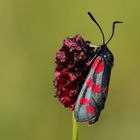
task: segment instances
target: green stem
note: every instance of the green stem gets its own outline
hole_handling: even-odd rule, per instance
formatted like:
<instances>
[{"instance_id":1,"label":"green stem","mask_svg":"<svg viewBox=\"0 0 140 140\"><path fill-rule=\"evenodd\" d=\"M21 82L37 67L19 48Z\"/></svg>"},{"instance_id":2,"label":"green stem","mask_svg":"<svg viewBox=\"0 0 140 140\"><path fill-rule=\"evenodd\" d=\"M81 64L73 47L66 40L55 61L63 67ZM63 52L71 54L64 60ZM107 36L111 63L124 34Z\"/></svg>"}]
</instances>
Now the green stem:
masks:
<instances>
[{"instance_id":1,"label":"green stem","mask_svg":"<svg viewBox=\"0 0 140 140\"><path fill-rule=\"evenodd\" d=\"M78 125L74 117L74 113L73 111L72 117L73 123L73 127L72 140L78 140Z\"/></svg>"}]
</instances>

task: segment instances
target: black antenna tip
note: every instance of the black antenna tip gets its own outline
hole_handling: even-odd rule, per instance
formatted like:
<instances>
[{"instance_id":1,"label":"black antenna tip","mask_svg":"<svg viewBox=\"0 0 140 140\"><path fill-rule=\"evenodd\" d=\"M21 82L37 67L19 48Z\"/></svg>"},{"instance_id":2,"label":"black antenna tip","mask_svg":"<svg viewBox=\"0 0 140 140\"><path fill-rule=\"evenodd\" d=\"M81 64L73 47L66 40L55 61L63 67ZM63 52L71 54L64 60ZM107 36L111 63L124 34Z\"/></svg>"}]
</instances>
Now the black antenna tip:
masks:
<instances>
[{"instance_id":1,"label":"black antenna tip","mask_svg":"<svg viewBox=\"0 0 140 140\"><path fill-rule=\"evenodd\" d=\"M86 12L90 15L92 14L90 12Z\"/></svg>"},{"instance_id":2,"label":"black antenna tip","mask_svg":"<svg viewBox=\"0 0 140 140\"><path fill-rule=\"evenodd\" d=\"M93 15L89 12L88 11L88 15L93 19Z\"/></svg>"},{"instance_id":3,"label":"black antenna tip","mask_svg":"<svg viewBox=\"0 0 140 140\"><path fill-rule=\"evenodd\" d=\"M124 23L121 21L114 21L112 27L112 34L110 38L109 39L105 44L106 45L109 43L112 38L114 34L115 29L115 25L119 23Z\"/></svg>"},{"instance_id":4,"label":"black antenna tip","mask_svg":"<svg viewBox=\"0 0 140 140\"><path fill-rule=\"evenodd\" d=\"M92 13L88 12L86 13L90 14Z\"/></svg>"},{"instance_id":5,"label":"black antenna tip","mask_svg":"<svg viewBox=\"0 0 140 140\"><path fill-rule=\"evenodd\" d=\"M123 21L114 21L115 25L117 23L123 23Z\"/></svg>"},{"instance_id":6,"label":"black antenna tip","mask_svg":"<svg viewBox=\"0 0 140 140\"><path fill-rule=\"evenodd\" d=\"M104 34L100 26L94 17L90 12L87 12L90 17L98 27L100 29L103 39L103 45L105 43L105 39Z\"/></svg>"}]
</instances>

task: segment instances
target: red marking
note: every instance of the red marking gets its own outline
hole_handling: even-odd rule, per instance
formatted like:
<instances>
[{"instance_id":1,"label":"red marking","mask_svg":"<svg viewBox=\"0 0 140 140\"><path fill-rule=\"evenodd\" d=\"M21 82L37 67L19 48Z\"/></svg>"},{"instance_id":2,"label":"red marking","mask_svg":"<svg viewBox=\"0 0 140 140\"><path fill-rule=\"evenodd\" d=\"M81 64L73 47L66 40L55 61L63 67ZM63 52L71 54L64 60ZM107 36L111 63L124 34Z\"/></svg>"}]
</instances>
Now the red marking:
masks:
<instances>
[{"instance_id":1,"label":"red marking","mask_svg":"<svg viewBox=\"0 0 140 140\"><path fill-rule=\"evenodd\" d=\"M100 85L92 85L92 89L95 94L99 94L101 90Z\"/></svg>"},{"instance_id":2,"label":"red marking","mask_svg":"<svg viewBox=\"0 0 140 140\"><path fill-rule=\"evenodd\" d=\"M104 67L104 64L102 60L97 67L95 71L96 73L97 74L98 74L103 71Z\"/></svg>"},{"instance_id":3,"label":"red marking","mask_svg":"<svg viewBox=\"0 0 140 140\"><path fill-rule=\"evenodd\" d=\"M54 75L56 78L60 76L60 72L56 71L55 70Z\"/></svg>"},{"instance_id":4,"label":"red marking","mask_svg":"<svg viewBox=\"0 0 140 140\"><path fill-rule=\"evenodd\" d=\"M89 60L86 64L86 66L89 66L90 65L90 61Z\"/></svg>"},{"instance_id":5,"label":"red marking","mask_svg":"<svg viewBox=\"0 0 140 140\"><path fill-rule=\"evenodd\" d=\"M95 111L95 110L94 106L88 106L87 105L86 110L89 115L92 115Z\"/></svg>"},{"instance_id":6,"label":"red marking","mask_svg":"<svg viewBox=\"0 0 140 140\"><path fill-rule=\"evenodd\" d=\"M104 91L107 96L108 94L108 87L105 87L103 91L103 93Z\"/></svg>"},{"instance_id":7,"label":"red marking","mask_svg":"<svg viewBox=\"0 0 140 140\"><path fill-rule=\"evenodd\" d=\"M96 68L100 61L99 57L97 57L94 62L91 68L93 69L97 69Z\"/></svg>"},{"instance_id":8,"label":"red marking","mask_svg":"<svg viewBox=\"0 0 140 140\"><path fill-rule=\"evenodd\" d=\"M90 77L88 80L87 78L86 85L89 89L92 85L92 81Z\"/></svg>"},{"instance_id":9,"label":"red marking","mask_svg":"<svg viewBox=\"0 0 140 140\"><path fill-rule=\"evenodd\" d=\"M80 100L80 104L83 105L89 104L89 100L85 98L81 98Z\"/></svg>"},{"instance_id":10,"label":"red marking","mask_svg":"<svg viewBox=\"0 0 140 140\"><path fill-rule=\"evenodd\" d=\"M108 87L105 87L103 91L104 92L108 92Z\"/></svg>"}]
</instances>

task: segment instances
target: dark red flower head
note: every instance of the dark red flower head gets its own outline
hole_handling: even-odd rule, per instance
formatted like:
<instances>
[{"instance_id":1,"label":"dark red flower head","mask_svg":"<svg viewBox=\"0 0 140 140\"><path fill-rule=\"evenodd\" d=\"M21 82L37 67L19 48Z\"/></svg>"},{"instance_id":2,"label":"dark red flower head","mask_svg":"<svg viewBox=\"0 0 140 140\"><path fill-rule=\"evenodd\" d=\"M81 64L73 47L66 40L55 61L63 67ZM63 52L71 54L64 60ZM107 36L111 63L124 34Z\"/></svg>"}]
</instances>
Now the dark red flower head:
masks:
<instances>
[{"instance_id":1,"label":"dark red flower head","mask_svg":"<svg viewBox=\"0 0 140 140\"><path fill-rule=\"evenodd\" d=\"M89 46L90 42L88 41L84 41L84 40L80 35L76 35L76 36L72 38L68 38L63 41L63 45L61 49L56 53L56 62L55 60L56 66L54 74L55 76L54 85L57 90L55 95L64 106L67 107L71 108L73 110L79 93L82 86L89 70L88 64L93 57L94 55L94 49Z\"/></svg>"}]
</instances>

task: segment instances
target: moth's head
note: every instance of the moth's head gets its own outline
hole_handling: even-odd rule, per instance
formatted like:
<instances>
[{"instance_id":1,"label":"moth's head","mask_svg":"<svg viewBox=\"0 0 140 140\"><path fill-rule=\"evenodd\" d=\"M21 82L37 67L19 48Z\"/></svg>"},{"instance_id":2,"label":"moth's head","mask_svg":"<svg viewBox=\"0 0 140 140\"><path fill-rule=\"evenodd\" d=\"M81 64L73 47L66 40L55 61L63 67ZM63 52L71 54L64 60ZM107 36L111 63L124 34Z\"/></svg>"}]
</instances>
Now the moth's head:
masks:
<instances>
[{"instance_id":1,"label":"moth's head","mask_svg":"<svg viewBox=\"0 0 140 140\"><path fill-rule=\"evenodd\" d=\"M99 45L99 47L97 49L97 53L106 61L109 66L112 66L114 61L114 57L110 50L108 49L107 45L103 44L104 45Z\"/></svg>"},{"instance_id":2,"label":"moth's head","mask_svg":"<svg viewBox=\"0 0 140 140\"><path fill-rule=\"evenodd\" d=\"M99 45L99 47L97 47L96 53L99 54L103 55L103 58L106 58L103 60L106 60L109 65L112 65L114 60L113 54L111 52L107 47L107 45L110 41L114 35L115 27L115 25L119 23L124 23L121 21L114 21L112 25L112 33L109 39L107 40L109 41L105 41L105 37L103 31L101 27L93 16L89 11L88 14L93 21L98 27L102 35L102 39L103 39L102 45ZM93 46L94 48L94 45Z\"/></svg>"},{"instance_id":3,"label":"moth's head","mask_svg":"<svg viewBox=\"0 0 140 140\"><path fill-rule=\"evenodd\" d=\"M115 29L115 25L119 23L124 23L121 21L114 21L112 25L112 33L109 39L107 40L109 41L105 41L105 38L104 33L101 27L93 16L89 11L88 14L93 21L98 27L102 35L103 42L101 43L104 45L99 46L99 48L102 47L107 47L107 45L113 37L114 35Z\"/></svg>"}]
</instances>

